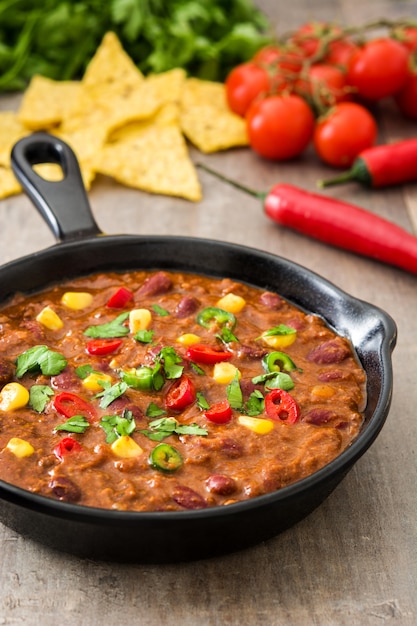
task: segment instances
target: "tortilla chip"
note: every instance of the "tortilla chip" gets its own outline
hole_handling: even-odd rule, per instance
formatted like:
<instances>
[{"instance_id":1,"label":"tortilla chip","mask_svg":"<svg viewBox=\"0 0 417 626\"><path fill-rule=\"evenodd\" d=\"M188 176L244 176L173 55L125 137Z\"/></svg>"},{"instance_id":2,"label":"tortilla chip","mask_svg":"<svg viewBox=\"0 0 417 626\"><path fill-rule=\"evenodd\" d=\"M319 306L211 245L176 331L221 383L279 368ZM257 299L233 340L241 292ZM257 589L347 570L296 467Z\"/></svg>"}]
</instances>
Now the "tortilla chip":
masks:
<instances>
[{"instance_id":1,"label":"tortilla chip","mask_svg":"<svg viewBox=\"0 0 417 626\"><path fill-rule=\"evenodd\" d=\"M24 94L21 105L18 112L18 118L28 129L35 130L47 130L61 123L63 118L65 118L67 110L71 108L72 104L78 96L80 88L80 83L73 81L57 81L38 75L33 77L27 89Z\"/></svg>"},{"instance_id":2,"label":"tortilla chip","mask_svg":"<svg viewBox=\"0 0 417 626\"><path fill-rule=\"evenodd\" d=\"M0 199L1 199L20 193L22 190L20 186L11 169L0 164Z\"/></svg>"},{"instance_id":3,"label":"tortilla chip","mask_svg":"<svg viewBox=\"0 0 417 626\"><path fill-rule=\"evenodd\" d=\"M29 134L29 132L21 123L18 119L16 112L12 111L0 111L0 164L9 167L10 165L10 155L13 145L20 139Z\"/></svg>"},{"instance_id":4,"label":"tortilla chip","mask_svg":"<svg viewBox=\"0 0 417 626\"><path fill-rule=\"evenodd\" d=\"M109 176L126 185L152 193L156 193L181 197L194 201L199 201L202 197L201 187L193 164L189 157L185 140L177 123L172 118L172 108L170 113L161 112L154 123L147 122L134 124L130 128L130 132L124 132L119 140L105 146L96 164L97 171Z\"/></svg>"},{"instance_id":5,"label":"tortilla chip","mask_svg":"<svg viewBox=\"0 0 417 626\"><path fill-rule=\"evenodd\" d=\"M190 78L186 80L181 100L181 114L180 118L182 131L189 140L202 152L209 153L234 147L248 145L248 140L245 121L239 116L230 111L226 99L224 84Z\"/></svg>"},{"instance_id":6,"label":"tortilla chip","mask_svg":"<svg viewBox=\"0 0 417 626\"><path fill-rule=\"evenodd\" d=\"M108 32L104 36L102 41L95 54L88 65L82 80L84 86L90 95L96 102L106 104L109 100L125 95L138 87L144 79L143 75L131 59L124 50L116 34L112 32Z\"/></svg>"}]
</instances>

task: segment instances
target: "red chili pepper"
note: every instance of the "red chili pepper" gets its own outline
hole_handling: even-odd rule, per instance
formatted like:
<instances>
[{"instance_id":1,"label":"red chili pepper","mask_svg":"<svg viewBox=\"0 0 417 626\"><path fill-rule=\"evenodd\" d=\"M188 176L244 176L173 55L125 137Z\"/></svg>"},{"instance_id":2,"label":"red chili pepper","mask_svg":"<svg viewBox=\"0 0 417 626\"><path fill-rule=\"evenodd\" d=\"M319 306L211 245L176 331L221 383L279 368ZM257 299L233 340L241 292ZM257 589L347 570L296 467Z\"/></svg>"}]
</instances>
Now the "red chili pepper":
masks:
<instances>
[{"instance_id":1,"label":"red chili pepper","mask_svg":"<svg viewBox=\"0 0 417 626\"><path fill-rule=\"evenodd\" d=\"M86 351L91 355L99 355L101 356L110 354L117 350L123 342L122 339L112 338L108 339L94 339L88 342L86 347Z\"/></svg>"},{"instance_id":2,"label":"red chili pepper","mask_svg":"<svg viewBox=\"0 0 417 626\"><path fill-rule=\"evenodd\" d=\"M198 363L209 364L214 364L219 362L226 361L232 358L232 353L225 351L217 350L209 346L202 344L193 344L188 348L186 353L186 357L191 360Z\"/></svg>"},{"instance_id":3,"label":"red chili pepper","mask_svg":"<svg viewBox=\"0 0 417 626\"><path fill-rule=\"evenodd\" d=\"M354 205L336 199L305 191L292 185L284 184L275 185L269 193L256 192L226 178L203 165L199 166L240 189L264 201L266 215L279 224L293 229L298 232L321 241L401 268L417 275L417 237L394 223Z\"/></svg>"},{"instance_id":4,"label":"red chili pepper","mask_svg":"<svg viewBox=\"0 0 417 626\"><path fill-rule=\"evenodd\" d=\"M265 409L267 414L271 419L286 422L284 423L292 424L298 421L299 417L299 409L297 404L293 397L286 391L277 388L269 392L265 397Z\"/></svg>"},{"instance_id":5,"label":"red chili pepper","mask_svg":"<svg viewBox=\"0 0 417 626\"><path fill-rule=\"evenodd\" d=\"M211 406L210 409L204 411L204 414L207 419L213 423L222 424L229 422L232 416L232 410L228 401L226 399L225 401L219 402Z\"/></svg>"},{"instance_id":6,"label":"red chili pepper","mask_svg":"<svg viewBox=\"0 0 417 626\"><path fill-rule=\"evenodd\" d=\"M194 402L196 398L196 391L193 383L187 376L183 375L172 384L167 393L165 399L165 405L167 409L175 410L179 411L182 410Z\"/></svg>"},{"instance_id":7,"label":"red chili pepper","mask_svg":"<svg viewBox=\"0 0 417 626\"><path fill-rule=\"evenodd\" d=\"M88 402L76 395L70 392L62 392L53 397L52 401L53 407L61 414L67 418L70 418L76 415L81 415L85 417L89 420L93 421L98 417L95 408Z\"/></svg>"},{"instance_id":8,"label":"red chili pepper","mask_svg":"<svg viewBox=\"0 0 417 626\"><path fill-rule=\"evenodd\" d=\"M331 179L318 182L320 187L325 187L352 181L357 181L369 187L377 188L409 182L417 180L417 137L391 144L372 147L361 152L355 160L351 169Z\"/></svg>"},{"instance_id":9,"label":"red chili pepper","mask_svg":"<svg viewBox=\"0 0 417 626\"><path fill-rule=\"evenodd\" d=\"M82 450L82 446L74 439L71 437L64 437L57 446L55 446L53 450L54 454L58 457L61 461L65 455L72 452L77 452Z\"/></svg>"},{"instance_id":10,"label":"red chili pepper","mask_svg":"<svg viewBox=\"0 0 417 626\"><path fill-rule=\"evenodd\" d=\"M133 293L129 290L123 287L121 287L110 297L106 304L107 308L123 308L133 297Z\"/></svg>"}]
</instances>

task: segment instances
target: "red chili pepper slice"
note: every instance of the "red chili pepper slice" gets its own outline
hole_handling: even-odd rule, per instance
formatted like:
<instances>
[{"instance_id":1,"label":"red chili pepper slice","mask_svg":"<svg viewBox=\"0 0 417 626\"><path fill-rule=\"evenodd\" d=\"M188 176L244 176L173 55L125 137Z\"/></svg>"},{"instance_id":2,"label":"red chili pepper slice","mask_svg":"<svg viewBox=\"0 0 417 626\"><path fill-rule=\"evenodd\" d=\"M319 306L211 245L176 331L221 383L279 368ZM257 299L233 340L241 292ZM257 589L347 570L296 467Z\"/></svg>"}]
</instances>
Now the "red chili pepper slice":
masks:
<instances>
[{"instance_id":1,"label":"red chili pepper slice","mask_svg":"<svg viewBox=\"0 0 417 626\"><path fill-rule=\"evenodd\" d=\"M222 424L229 422L232 416L232 410L228 401L226 400L217 403L211 406L208 410L204 411L204 414L207 419L213 423Z\"/></svg>"},{"instance_id":2,"label":"red chili pepper slice","mask_svg":"<svg viewBox=\"0 0 417 626\"><path fill-rule=\"evenodd\" d=\"M193 382L188 377L183 375L172 384L167 393L165 399L165 404L166 408L174 410L182 410L194 402L196 398L196 391Z\"/></svg>"},{"instance_id":3,"label":"red chili pepper slice","mask_svg":"<svg viewBox=\"0 0 417 626\"><path fill-rule=\"evenodd\" d=\"M299 408L293 397L287 392L281 389L274 389L265 396L265 409L267 414L271 419L284 422L290 424L297 422L299 418Z\"/></svg>"},{"instance_id":4,"label":"red chili pepper slice","mask_svg":"<svg viewBox=\"0 0 417 626\"><path fill-rule=\"evenodd\" d=\"M53 452L57 456L61 461L65 455L72 452L78 452L82 450L82 446L76 440L71 437L64 437L57 446L54 447Z\"/></svg>"},{"instance_id":5,"label":"red chili pepper slice","mask_svg":"<svg viewBox=\"0 0 417 626\"><path fill-rule=\"evenodd\" d=\"M186 357L191 360L198 363L209 364L214 364L219 362L226 361L232 358L232 353L224 351L217 350L209 346L202 344L194 344L188 348L186 353Z\"/></svg>"},{"instance_id":6,"label":"red chili pepper slice","mask_svg":"<svg viewBox=\"0 0 417 626\"><path fill-rule=\"evenodd\" d=\"M91 355L101 355L99 356L107 355L112 353L119 348L122 343L122 339L112 338L107 339L93 339L87 343L86 351Z\"/></svg>"},{"instance_id":7,"label":"red chili pepper slice","mask_svg":"<svg viewBox=\"0 0 417 626\"><path fill-rule=\"evenodd\" d=\"M123 308L133 297L133 293L129 290L123 287L121 287L110 297L106 304L107 307L112 308Z\"/></svg>"},{"instance_id":8,"label":"red chili pepper slice","mask_svg":"<svg viewBox=\"0 0 417 626\"><path fill-rule=\"evenodd\" d=\"M97 414L95 408L88 402L76 395L70 392L61 392L54 397L52 403L54 407L59 413L68 418L70 418L76 415L83 415L90 421L97 419Z\"/></svg>"}]
</instances>

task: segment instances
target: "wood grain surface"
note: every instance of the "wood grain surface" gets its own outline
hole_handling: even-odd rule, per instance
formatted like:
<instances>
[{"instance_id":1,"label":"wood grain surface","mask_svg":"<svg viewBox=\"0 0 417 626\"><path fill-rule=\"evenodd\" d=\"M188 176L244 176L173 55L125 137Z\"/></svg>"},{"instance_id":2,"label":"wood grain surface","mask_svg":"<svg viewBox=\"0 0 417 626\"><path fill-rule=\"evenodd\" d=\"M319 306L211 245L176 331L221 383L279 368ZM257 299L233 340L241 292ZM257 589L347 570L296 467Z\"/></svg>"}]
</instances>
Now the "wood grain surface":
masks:
<instances>
[{"instance_id":1,"label":"wood grain surface","mask_svg":"<svg viewBox=\"0 0 417 626\"><path fill-rule=\"evenodd\" d=\"M268 625L277 626L373 626L388 625L415 626L417 622L416 582L417 574L417 474L416 470L417 412L417 277L370 260L313 241L276 226L265 217L258 201L200 172L205 198L199 203L151 195L122 187L103 177L96 181L89 195L94 214L104 232L192 235L241 243L282 255L319 273L353 295L383 308L394 318L398 327L398 343L393 355L395 379L392 409L380 436L326 502L301 523L265 543L239 553L198 562L165 566L127 565L85 560L48 550L0 524L0 625L35 624L50 626L120 624L206 626ZM273 20L278 33L292 29L309 19L335 20L351 25L378 18L417 17L416 0L259 0L259 5ZM266 190L278 181L290 182L314 192L317 180L332 173L309 149L298 161L279 164L260 160L247 148L206 156L192 150L193 160L201 160L256 189ZM22 195L0 201L0 264L44 248L55 240L26 197ZM350 201L417 233L417 183L375 192L351 183L324 193ZM388 100L377 107L381 143L417 135L417 124L402 119ZM20 96L0 96L0 109L17 108Z\"/></svg>"}]
</instances>

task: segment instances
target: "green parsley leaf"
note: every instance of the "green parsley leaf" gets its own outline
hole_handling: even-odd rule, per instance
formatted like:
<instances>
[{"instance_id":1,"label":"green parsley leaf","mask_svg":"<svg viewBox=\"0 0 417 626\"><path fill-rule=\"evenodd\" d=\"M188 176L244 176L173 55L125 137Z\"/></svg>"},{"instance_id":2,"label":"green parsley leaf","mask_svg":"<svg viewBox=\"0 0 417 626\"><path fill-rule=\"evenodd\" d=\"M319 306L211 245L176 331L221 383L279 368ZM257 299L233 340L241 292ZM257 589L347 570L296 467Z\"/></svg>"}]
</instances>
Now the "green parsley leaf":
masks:
<instances>
[{"instance_id":1,"label":"green parsley leaf","mask_svg":"<svg viewBox=\"0 0 417 626\"><path fill-rule=\"evenodd\" d=\"M93 372L94 372L94 370L92 366L88 364L85 365L81 366L80 366L75 369L76 374L80 379L84 379Z\"/></svg>"},{"instance_id":2,"label":"green parsley leaf","mask_svg":"<svg viewBox=\"0 0 417 626\"><path fill-rule=\"evenodd\" d=\"M143 329L145 330L140 330L134 335L134 339L139 342L144 344L151 343L153 339L154 335L154 331L153 330L149 330Z\"/></svg>"},{"instance_id":3,"label":"green parsley leaf","mask_svg":"<svg viewBox=\"0 0 417 626\"><path fill-rule=\"evenodd\" d=\"M239 383L239 379L237 373L231 382L226 388L227 399L232 409L241 409L243 406L243 396L241 388Z\"/></svg>"},{"instance_id":4,"label":"green parsley leaf","mask_svg":"<svg viewBox=\"0 0 417 626\"><path fill-rule=\"evenodd\" d=\"M88 421L83 415L77 415L70 418L65 422L55 427L54 431L63 431L75 433L79 433L81 434L85 432L90 425Z\"/></svg>"},{"instance_id":5,"label":"green parsley leaf","mask_svg":"<svg viewBox=\"0 0 417 626\"><path fill-rule=\"evenodd\" d=\"M252 382L255 384L264 384L268 389L272 389L277 388L285 390L290 390L294 388L294 383L290 375L286 373L282 372L270 372L265 374L252 378Z\"/></svg>"},{"instance_id":6,"label":"green parsley leaf","mask_svg":"<svg viewBox=\"0 0 417 626\"><path fill-rule=\"evenodd\" d=\"M206 436L209 432L196 424L179 424L175 418L171 417L167 418L163 418L155 420L149 423L150 430L141 430L140 432L152 440L161 441L165 438L174 434L181 435L195 435Z\"/></svg>"},{"instance_id":7,"label":"green parsley leaf","mask_svg":"<svg viewBox=\"0 0 417 626\"><path fill-rule=\"evenodd\" d=\"M40 413L43 412L48 402L50 397L54 395L54 391L48 386L44 385L33 385L29 391L29 405L36 411Z\"/></svg>"},{"instance_id":8,"label":"green parsley leaf","mask_svg":"<svg viewBox=\"0 0 417 626\"><path fill-rule=\"evenodd\" d=\"M208 431L202 428L196 424L192 423L193 424L188 424L178 425L175 430L176 434L193 435L208 436Z\"/></svg>"},{"instance_id":9,"label":"green parsley leaf","mask_svg":"<svg viewBox=\"0 0 417 626\"><path fill-rule=\"evenodd\" d=\"M21 378L26 372L33 373L40 370L45 376L53 376L58 374L64 369L67 364L67 362L63 355L57 352L52 351L46 345L38 345L29 349L17 357L16 364L16 377Z\"/></svg>"},{"instance_id":10,"label":"green parsley leaf","mask_svg":"<svg viewBox=\"0 0 417 626\"><path fill-rule=\"evenodd\" d=\"M210 406L209 404L202 393L203 392L198 392L196 393L197 403L198 407L203 410L206 410L210 408Z\"/></svg>"},{"instance_id":11,"label":"green parsley leaf","mask_svg":"<svg viewBox=\"0 0 417 626\"><path fill-rule=\"evenodd\" d=\"M152 308L156 314L163 317L164 316L169 316L170 314L170 312L157 304L153 304L155 305L152 305Z\"/></svg>"},{"instance_id":12,"label":"green parsley leaf","mask_svg":"<svg viewBox=\"0 0 417 626\"><path fill-rule=\"evenodd\" d=\"M254 390L250 395L247 402L245 406L245 413L250 416L255 416L259 415L263 412L264 408L264 398L262 394L259 390Z\"/></svg>"},{"instance_id":13,"label":"green parsley leaf","mask_svg":"<svg viewBox=\"0 0 417 626\"><path fill-rule=\"evenodd\" d=\"M129 333L129 328L124 325L124 323L129 316L129 312L124 312L118 316L113 320L107 323L99 325L94 325L89 327L84 331L84 335L94 338L113 338L125 336Z\"/></svg>"},{"instance_id":14,"label":"green parsley leaf","mask_svg":"<svg viewBox=\"0 0 417 626\"><path fill-rule=\"evenodd\" d=\"M173 379L180 378L183 372L184 367L181 365L179 365L183 360L177 353L174 348L170 347L164 347L160 352L157 358L162 361L163 369L167 379Z\"/></svg>"},{"instance_id":15,"label":"green parsley leaf","mask_svg":"<svg viewBox=\"0 0 417 626\"><path fill-rule=\"evenodd\" d=\"M145 415L148 417L157 417L166 414L165 410L157 406L155 403L151 402L148 406L146 410Z\"/></svg>"},{"instance_id":16,"label":"green parsley leaf","mask_svg":"<svg viewBox=\"0 0 417 626\"><path fill-rule=\"evenodd\" d=\"M125 436L129 436L136 430L136 424L131 411L125 410L121 416L115 415L104 415L100 421L100 425L106 434L106 443L112 444L118 437Z\"/></svg>"},{"instance_id":17,"label":"green parsley leaf","mask_svg":"<svg viewBox=\"0 0 417 626\"><path fill-rule=\"evenodd\" d=\"M106 383L106 387L103 391L96 395L96 397L101 397L100 406L103 409L107 408L113 401L124 394L128 388L128 385L123 381L116 383L111 386L107 386L108 385L107 381L100 381L100 384L104 387L104 383Z\"/></svg>"}]
</instances>

